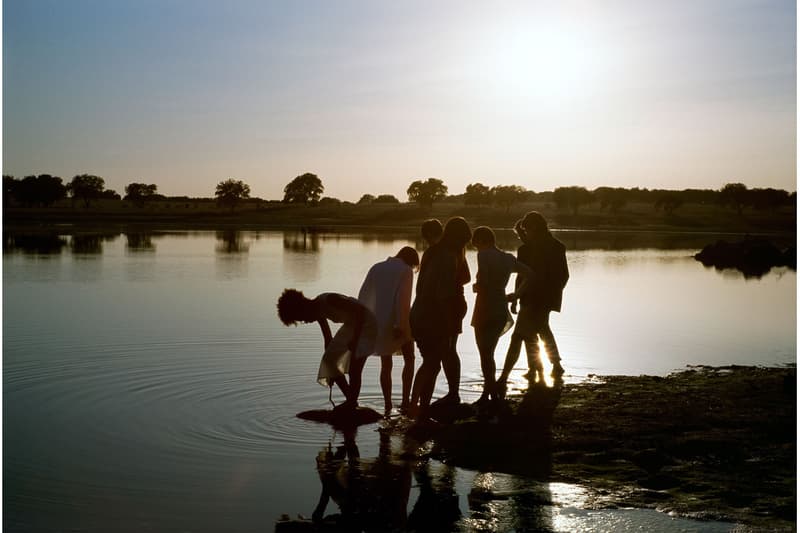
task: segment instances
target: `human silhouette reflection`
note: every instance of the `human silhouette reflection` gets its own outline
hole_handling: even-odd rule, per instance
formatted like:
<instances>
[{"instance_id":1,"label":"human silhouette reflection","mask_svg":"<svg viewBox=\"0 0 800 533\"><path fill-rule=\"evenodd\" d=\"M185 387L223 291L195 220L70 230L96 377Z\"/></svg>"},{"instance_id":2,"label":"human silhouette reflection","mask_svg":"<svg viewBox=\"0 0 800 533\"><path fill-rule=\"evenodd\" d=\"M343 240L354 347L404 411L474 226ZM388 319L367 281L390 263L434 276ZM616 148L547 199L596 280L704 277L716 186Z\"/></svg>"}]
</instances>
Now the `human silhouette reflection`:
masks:
<instances>
[{"instance_id":1,"label":"human silhouette reflection","mask_svg":"<svg viewBox=\"0 0 800 533\"><path fill-rule=\"evenodd\" d=\"M552 505L552 493L548 483L520 476L513 476L486 472L477 474L473 480L473 487L468 496L470 514L468 523L476 530L512 531L538 531L545 532L554 531Z\"/></svg>"},{"instance_id":2,"label":"human silhouette reflection","mask_svg":"<svg viewBox=\"0 0 800 533\"><path fill-rule=\"evenodd\" d=\"M217 241L216 252L219 254L244 254L249 252L249 242L245 241L243 237L243 232L229 229L230 230L216 231L216 237Z\"/></svg>"},{"instance_id":3,"label":"human silhouette reflection","mask_svg":"<svg viewBox=\"0 0 800 533\"><path fill-rule=\"evenodd\" d=\"M317 470L323 487L317 504L312 514L313 521L319 525L346 531L372 531L405 530L407 522L407 510L411 484L411 466L409 462L392 454L390 435L388 431L381 431L378 457L371 459L362 459L355 441L356 433L355 429L343 433L344 443L334 451L330 444L317 454ZM324 514L331 499L339 507L339 514Z\"/></svg>"},{"instance_id":4,"label":"human silhouette reflection","mask_svg":"<svg viewBox=\"0 0 800 533\"><path fill-rule=\"evenodd\" d=\"M298 231L285 231L283 234L283 249L296 252L309 252L314 253L319 252L319 236L315 231L304 228Z\"/></svg>"},{"instance_id":5,"label":"human silhouette reflection","mask_svg":"<svg viewBox=\"0 0 800 533\"><path fill-rule=\"evenodd\" d=\"M26 254L47 255L53 255L62 253L63 248L67 245L66 239L56 234L18 234L5 232L3 238L3 252L7 253L19 251Z\"/></svg>"},{"instance_id":6,"label":"human silhouette reflection","mask_svg":"<svg viewBox=\"0 0 800 533\"><path fill-rule=\"evenodd\" d=\"M419 495L408 518L408 531L452 531L456 529L457 522L463 517L459 505L459 499L454 487L455 476L456 472L454 467L446 464L440 464L438 469L434 469L429 460L424 460L418 464L414 471L414 477L418 485Z\"/></svg>"}]
</instances>

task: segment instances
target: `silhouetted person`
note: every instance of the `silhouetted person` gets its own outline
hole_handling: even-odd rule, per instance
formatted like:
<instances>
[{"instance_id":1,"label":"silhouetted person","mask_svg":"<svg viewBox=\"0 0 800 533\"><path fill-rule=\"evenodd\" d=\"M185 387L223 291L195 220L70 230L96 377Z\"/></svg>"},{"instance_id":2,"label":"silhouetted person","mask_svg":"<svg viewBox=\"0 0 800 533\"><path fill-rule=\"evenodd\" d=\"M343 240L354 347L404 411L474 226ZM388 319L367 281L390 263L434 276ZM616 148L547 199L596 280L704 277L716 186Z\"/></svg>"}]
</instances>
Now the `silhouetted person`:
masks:
<instances>
[{"instance_id":1,"label":"silhouetted person","mask_svg":"<svg viewBox=\"0 0 800 533\"><path fill-rule=\"evenodd\" d=\"M462 331L459 323L458 331L451 340L448 351L442 358L442 365L448 385L448 392L446 396L437 401L437 403L460 403L459 389L460 385L461 363L457 350L457 337ZM430 247L438 242L442 237L444 229L439 219L428 219L421 225L421 235ZM466 300L463 296L463 285L468 284L471 278L468 264L463 253L463 260L459 262L458 278L460 283L463 305L462 320L466 313Z\"/></svg>"},{"instance_id":2,"label":"silhouetted person","mask_svg":"<svg viewBox=\"0 0 800 533\"><path fill-rule=\"evenodd\" d=\"M359 292L358 300L374 313L377 323L377 335L375 351L381 358L380 382L384 399L384 407L387 412L391 409L393 355L402 351L403 358L401 410L408 408L414 372L414 348L409 319L413 281L413 269L419 266L419 255L414 248L405 246L396 255L372 266L368 272Z\"/></svg>"},{"instance_id":3,"label":"silhouetted person","mask_svg":"<svg viewBox=\"0 0 800 533\"><path fill-rule=\"evenodd\" d=\"M499 398L495 385L495 370L494 351L499 339L514 323L509 311L508 302L516 300L527 288L531 274L530 268L509 253L499 250L496 245L495 233L489 228L482 225L474 230L471 243L478 249L477 257L478 269L473 287L476 297L471 324L475 331L475 336L480 356L482 373L484 378L484 389L477 403ZM517 272L522 281L516 285L516 292L506 295L505 290L512 272Z\"/></svg>"},{"instance_id":4,"label":"silhouetted person","mask_svg":"<svg viewBox=\"0 0 800 533\"><path fill-rule=\"evenodd\" d=\"M440 241L443 231L443 226L438 219L427 219L421 226L421 235L428 245L429 247Z\"/></svg>"},{"instance_id":5,"label":"silhouetted person","mask_svg":"<svg viewBox=\"0 0 800 533\"><path fill-rule=\"evenodd\" d=\"M451 369L458 369L457 375L447 374L449 392L447 401L458 402L458 388L460 377L460 362L455 351L455 342L461 331L462 320L466 313L466 303L462 286L469 281L469 271L466 267L465 246L471 238L471 231L466 221L460 217L450 218L445 227L441 240L426 250L423 256L416 287L416 296L411 309L411 321L412 333L418 345L423 362L416 375L412 395L412 406L419 400L420 416L426 416L439 371L445 359L455 357L456 361L451 361Z\"/></svg>"},{"instance_id":6,"label":"silhouetted person","mask_svg":"<svg viewBox=\"0 0 800 533\"><path fill-rule=\"evenodd\" d=\"M559 380L564 372L555 340L549 325L549 311L561 311L562 293L569 277L564 244L551 235L543 216L537 212L531 211L514 226L523 244L518 248L517 259L530 267L534 271L531 281L519 300L519 313L502 372L498 381L498 386L503 387L519 357L522 342L525 342L529 369L529 381L535 382L535 374L543 374L539 352L538 339L542 340L552 366L552 377ZM515 307L515 302L512 305L512 312Z\"/></svg>"},{"instance_id":7,"label":"silhouetted person","mask_svg":"<svg viewBox=\"0 0 800 533\"><path fill-rule=\"evenodd\" d=\"M280 319L287 326L301 321L307 323L318 322L324 338L325 349L319 369L317 380L321 385L331 387L335 383L345 396L346 401L338 407L356 408L361 386L361 376L366 358L374 352L377 329L374 314L356 299L338 293L322 293L312 300L305 297L302 292L292 289L285 289L279 298L277 306ZM335 336L332 336L328 320L342 324ZM345 374L350 374L350 383L345 379Z\"/></svg>"}]
</instances>

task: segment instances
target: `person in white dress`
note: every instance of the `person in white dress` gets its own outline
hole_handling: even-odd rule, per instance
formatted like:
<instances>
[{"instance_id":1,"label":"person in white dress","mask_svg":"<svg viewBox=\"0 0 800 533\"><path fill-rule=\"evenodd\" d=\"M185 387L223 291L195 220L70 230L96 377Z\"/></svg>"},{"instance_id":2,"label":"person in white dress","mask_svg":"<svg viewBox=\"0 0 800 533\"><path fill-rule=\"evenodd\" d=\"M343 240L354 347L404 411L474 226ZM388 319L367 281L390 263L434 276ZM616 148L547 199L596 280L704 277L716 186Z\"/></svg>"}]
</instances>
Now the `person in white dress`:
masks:
<instances>
[{"instance_id":1,"label":"person in white dress","mask_svg":"<svg viewBox=\"0 0 800 533\"><path fill-rule=\"evenodd\" d=\"M414 374L414 350L409 321L414 269L419 266L419 255L413 247L405 246L396 255L372 266L365 277L359 292L358 300L375 315L377 326L375 352L381 359L380 383L384 400L384 407L386 411L392 410L392 382L393 356L398 353L402 353L404 360L402 375L402 394L400 408L404 411L408 406Z\"/></svg>"}]
</instances>

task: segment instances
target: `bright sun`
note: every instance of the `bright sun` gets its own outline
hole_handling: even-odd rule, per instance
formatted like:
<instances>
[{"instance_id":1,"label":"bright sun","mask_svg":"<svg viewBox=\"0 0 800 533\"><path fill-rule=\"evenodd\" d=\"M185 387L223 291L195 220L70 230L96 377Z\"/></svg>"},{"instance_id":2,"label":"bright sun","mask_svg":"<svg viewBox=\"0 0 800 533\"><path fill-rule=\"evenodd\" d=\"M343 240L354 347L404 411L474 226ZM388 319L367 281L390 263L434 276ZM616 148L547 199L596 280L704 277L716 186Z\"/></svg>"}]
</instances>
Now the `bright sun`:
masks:
<instances>
[{"instance_id":1,"label":"bright sun","mask_svg":"<svg viewBox=\"0 0 800 533\"><path fill-rule=\"evenodd\" d=\"M602 52L590 34L577 27L549 25L511 28L497 36L495 45L489 50L487 72L503 97L512 99L519 103L526 101L535 102L537 107L559 108L570 103L591 91L598 82L602 60Z\"/></svg>"}]
</instances>

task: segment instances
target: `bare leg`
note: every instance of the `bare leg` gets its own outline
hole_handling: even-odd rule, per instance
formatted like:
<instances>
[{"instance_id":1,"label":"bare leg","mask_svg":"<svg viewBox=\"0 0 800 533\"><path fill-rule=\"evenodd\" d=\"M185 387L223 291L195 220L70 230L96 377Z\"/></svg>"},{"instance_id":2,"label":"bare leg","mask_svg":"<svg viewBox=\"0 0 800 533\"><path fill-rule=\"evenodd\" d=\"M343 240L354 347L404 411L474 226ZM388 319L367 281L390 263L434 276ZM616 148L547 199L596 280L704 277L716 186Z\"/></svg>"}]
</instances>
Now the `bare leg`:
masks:
<instances>
[{"instance_id":1,"label":"bare leg","mask_svg":"<svg viewBox=\"0 0 800 533\"><path fill-rule=\"evenodd\" d=\"M380 383L384 400L384 409L387 411L391 410L392 406L391 396L392 392L392 372L393 366L392 355L382 356L381 357Z\"/></svg>"},{"instance_id":2,"label":"bare leg","mask_svg":"<svg viewBox=\"0 0 800 533\"><path fill-rule=\"evenodd\" d=\"M512 334L506 355L504 365L499 378L498 377L498 382L505 383L510 375L519 358L523 340L521 335L515 330Z\"/></svg>"},{"instance_id":3,"label":"bare leg","mask_svg":"<svg viewBox=\"0 0 800 533\"><path fill-rule=\"evenodd\" d=\"M335 378L333 378L333 382L337 385L343 394L346 401L350 401L351 389L344 375L340 375Z\"/></svg>"},{"instance_id":4,"label":"bare leg","mask_svg":"<svg viewBox=\"0 0 800 533\"><path fill-rule=\"evenodd\" d=\"M548 358L553 367L553 376L560 375L564 372L561 363L560 355L554 336L547 320L546 319L542 328L541 327L540 337L541 337L548 355Z\"/></svg>"},{"instance_id":5,"label":"bare leg","mask_svg":"<svg viewBox=\"0 0 800 533\"><path fill-rule=\"evenodd\" d=\"M441 365L448 383L448 391L447 396L455 398L459 398L460 379L461 369L461 361L456 349L458 335L457 334L448 339L448 344L443 355Z\"/></svg>"},{"instance_id":6,"label":"bare leg","mask_svg":"<svg viewBox=\"0 0 800 533\"><path fill-rule=\"evenodd\" d=\"M357 358L353 357L351 361L349 370L350 378L350 398L348 398L348 403L354 407L358 405L358 399L360 392L362 381L362 373L367 357Z\"/></svg>"},{"instance_id":7,"label":"bare leg","mask_svg":"<svg viewBox=\"0 0 800 533\"><path fill-rule=\"evenodd\" d=\"M414 377L414 361L415 357L414 352L414 345L412 340L402 346L402 350L404 362L402 373L402 388L401 407L406 407L409 405L409 401L411 394L412 384Z\"/></svg>"},{"instance_id":8,"label":"bare leg","mask_svg":"<svg viewBox=\"0 0 800 533\"><path fill-rule=\"evenodd\" d=\"M422 363L415 378L412 391L412 405L416 405L417 399L419 402L419 409L418 418L426 418L435 385L441 366L442 354L447 348L446 339L437 339L423 344L418 343L422 357Z\"/></svg>"},{"instance_id":9,"label":"bare leg","mask_svg":"<svg viewBox=\"0 0 800 533\"><path fill-rule=\"evenodd\" d=\"M479 401L487 399L491 396L496 399L495 380L496 366L494 358L494 353L499 337L492 332L481 332L476 329L475 335L479 351L482 372L484 380L483 392Z\"/></svg>"},{"instance_id":10,"label":"bare leg","mask_svg":"<svg viewBox=\"0 0 800 533\"><path fill-rule=\"evenodd\" d=\"M528 381L532 384L537 381L537 373L540 381L544 379L544 370L541 358L541 353L539 347L538 338L535 334L532 339L526 339L524 342L527 358L529 371L528 374Z\"/></svg>"}]
</instances>

